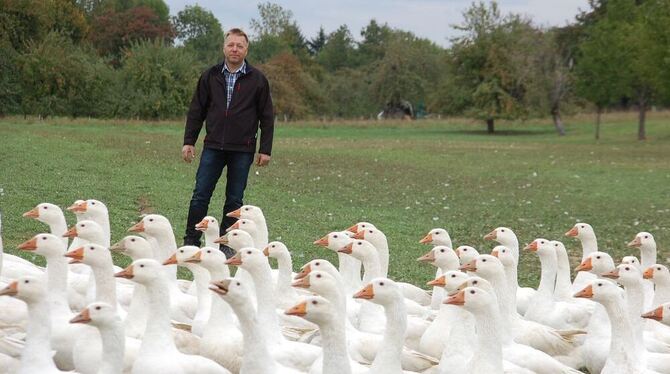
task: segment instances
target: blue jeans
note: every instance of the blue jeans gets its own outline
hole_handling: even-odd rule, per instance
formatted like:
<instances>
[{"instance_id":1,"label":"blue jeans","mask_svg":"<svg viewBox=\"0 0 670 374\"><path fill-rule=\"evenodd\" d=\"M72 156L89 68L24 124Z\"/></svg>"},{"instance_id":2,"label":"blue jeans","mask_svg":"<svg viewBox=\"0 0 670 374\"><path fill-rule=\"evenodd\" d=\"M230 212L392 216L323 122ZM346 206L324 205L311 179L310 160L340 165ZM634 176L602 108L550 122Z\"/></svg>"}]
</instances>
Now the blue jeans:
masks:
<instances>
[{"instance_id":1,"label":"blue jeans","mask_svg":"<svg viewBox=\"0 0 670 374\"><path fill-rule=\"evenodd\" d=\"M227 167L226 180L226 195L220 227L221 234L225 234L225 230L238 220L232 217L226 217L226 214L240 208L243 204L243 197L247 182L249 171L254 158L254 153L219 150L211 148L204 148L201 156L199 165L196 175L196 182L189 208L184 244L200 246L201 232L196 230L195 226L207 215L209 203L223 169Z\"/></svg>"}]
</instances>

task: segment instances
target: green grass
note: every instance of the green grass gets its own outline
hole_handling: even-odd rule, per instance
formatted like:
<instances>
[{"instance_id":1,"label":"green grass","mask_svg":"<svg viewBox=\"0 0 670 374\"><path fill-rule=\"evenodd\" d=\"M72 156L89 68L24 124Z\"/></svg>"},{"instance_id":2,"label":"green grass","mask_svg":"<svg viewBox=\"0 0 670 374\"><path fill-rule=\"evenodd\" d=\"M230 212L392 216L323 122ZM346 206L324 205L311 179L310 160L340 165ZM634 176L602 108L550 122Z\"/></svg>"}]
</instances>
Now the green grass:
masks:
<instances>
[{"instance_id":1,"label":"green grass","mask_svg":"<svg viewBox=\"0 0 670 374\"><path fill-rule=\"evenodd\" d=\"M578 242L562 236L577 220L593 224L602 250L610 252L616 260L632 252L624 246L639 231L652 231L659 245L662 262L668 255L665 244L670 241L670 114L650 113L647 142L636 141L636 125L634 115L605 115L600 142L593 139L592 116L569 119L567 137L558 137L546 121L498 124L496 136L486 135L483 124L467 121L427 121L383 123L363 122L277 124L272 164L267 168L252 168L245 202L263 207L270 230L270 240L283 240L293 252L295 268L318 256L335 261L334 254L311 243L330 231L341 230L360 220L371 221L387 234L391 250L390 277L420 285L432 278L435 269L414 260L429 249L417 242L430 228L443 227L449 231L456 245L468 244L487 252L494 245L481 238L497 226L512 227L524 244L539 236L565 241L576 267L581 250ZM96 198L106 203L110 209L113 242L121 239L143 211L163 214L172 221L179 243L183 232L197 164L185 164L180 159L183 124L59 119L43 121L8 118L0 121L0 208L3 213L5 248L11 254L19 243L48 228L38 222L20 216L40 202L51 202L65 208L77 199ZM522 253L520 283L537 285L539 262L534 254ZM222 183L211 200L210 213L220 217L224 197ZM125 266L129 260L116 257L117 265ZM72 214L66 213L69 223L75 222ZM20 253L38 263L42 260Z\"/></svg>"}]
</instances>

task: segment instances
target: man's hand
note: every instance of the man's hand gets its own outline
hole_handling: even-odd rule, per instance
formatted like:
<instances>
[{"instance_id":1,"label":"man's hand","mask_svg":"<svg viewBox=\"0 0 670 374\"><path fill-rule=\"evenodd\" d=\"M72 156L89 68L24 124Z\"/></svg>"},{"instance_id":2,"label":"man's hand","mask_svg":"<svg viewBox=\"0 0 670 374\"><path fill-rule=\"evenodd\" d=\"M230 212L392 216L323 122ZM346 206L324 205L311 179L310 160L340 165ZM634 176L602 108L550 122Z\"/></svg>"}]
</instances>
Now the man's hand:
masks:
<instances>
[{"instance_id":1,"label":"man's hand","mask_svg":"<svg viewBox=\"0 0 670 374\"><path fill-rule=\"evenodd\" d=\"M191 145L184 145L182 149L182 157L186 163L191 163L196 156L195 146Z\"/></svg>"},{"instance_id":2,"label":"man's hand","mask_svg":"<svg viewBox=\"0 0 670 374\"><path fill-rule=\"evenodd\" d=\"M271 159L271 157L272 156L260 153L257 155L256 164L256 165L262 167L268 165Z\"/></svg>"}]
</instances>

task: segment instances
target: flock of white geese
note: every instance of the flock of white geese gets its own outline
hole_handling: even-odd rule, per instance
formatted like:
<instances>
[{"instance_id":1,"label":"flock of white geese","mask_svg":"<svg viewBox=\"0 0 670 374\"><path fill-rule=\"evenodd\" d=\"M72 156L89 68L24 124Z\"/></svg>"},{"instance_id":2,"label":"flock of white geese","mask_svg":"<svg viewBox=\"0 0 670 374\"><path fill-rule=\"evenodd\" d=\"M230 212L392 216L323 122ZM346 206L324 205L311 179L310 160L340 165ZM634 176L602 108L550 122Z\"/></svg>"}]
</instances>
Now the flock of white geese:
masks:
<instances>
[{"instance_id":1,"label":"flock of white geese","mask_svg":"<svg viewBox=\"0 0 670 374\"><path fill-rule=\"evenodd\" d=\"M267 222L260 208L248 204L228 215L239 219L222 237L217 219L207 216L195 227L204 233L205 247L177 246L171 222L163 216L151 213L127 230L134 233L111 245L108 208L100 200L79 200L66 209L75 214L78 222L68 228L62 208L43 202L23 215L49 225L49 232L41 233L19 245L19 249L46 258L45 269L14 255L3 254L0 236L0 351L0 372L39 374L64 372L118 374L236 373L249 374L296 373L348 374L353 373L576 373L585 368L591 373L670 373L670 273L667 267L656 263L656 244L650 232L639 232L627 246L640 250L640 258L628 256L617 266L609 254L599 251L594 230L588 223L578 223L565 234L582 242L582 260L573 279L566 247L559 241L536 238L522 250L535 252L541 263L541 277L537 289L518 287L519 240L511 229L500 226L483 238L497 243L490 254L480 254L473 246L454 246L446 229L434 228L419 242L433 247L417 260L436 267L436 278L428 283L432 291L386 278L391 254L385 234L369 222L360 222L345 230L329 233L313 243L337 253L337 266L324 259L312 259L294 274L290 251L281 241L268 242ZM124 269L113 266L112 252L128 255L133 263ZM177 265L187 267L193 274L193 282L176 279ZM217 247L222 242L237 251L229 260ZM277 269L271 269L269 258L276 259Z\"/></svg>"}]
</instances>

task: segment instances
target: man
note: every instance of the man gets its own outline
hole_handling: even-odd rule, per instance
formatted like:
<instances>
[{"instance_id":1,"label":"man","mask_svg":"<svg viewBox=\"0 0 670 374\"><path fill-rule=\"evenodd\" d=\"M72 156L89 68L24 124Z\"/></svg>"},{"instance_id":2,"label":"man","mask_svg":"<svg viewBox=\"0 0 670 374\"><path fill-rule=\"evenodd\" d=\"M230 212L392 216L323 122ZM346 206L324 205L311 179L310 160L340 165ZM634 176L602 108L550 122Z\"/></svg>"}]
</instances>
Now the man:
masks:
<instances>
[{"instance_id":1,"label":"man","mask_svg":"<svg viewBox=\"0 0 670 374\"><path fill-rule=\"evenodd\" d=\"M206 124L206 135L188 215L184 245L200 245L201 232L195 230L195 225L207 215L208 206L217 182L226 167L226 195L221 223L221 233L235 222L236 218L226 217L226 214L241 207L249 173L256 149L257 133L260 127L260 144L256 161L257 166L265 166L270 163L274 124L274 115L268 80L261 72L253 67L245 60L249 44L247 35L240 29L234 28L226 33L223 48L225 61L206 70L199 79L187 116L182 152L183 159L189 163L196 157L195 145L204 120ZM230 248L224 247L224 251L229 256L233 254Z\"/></svg>"}]
</instances>

